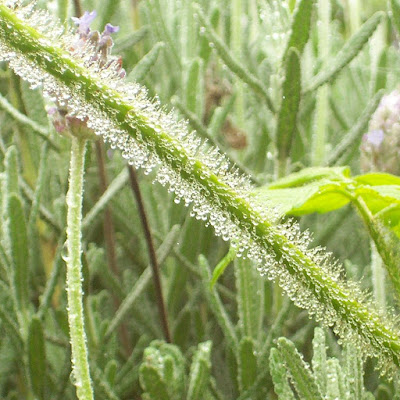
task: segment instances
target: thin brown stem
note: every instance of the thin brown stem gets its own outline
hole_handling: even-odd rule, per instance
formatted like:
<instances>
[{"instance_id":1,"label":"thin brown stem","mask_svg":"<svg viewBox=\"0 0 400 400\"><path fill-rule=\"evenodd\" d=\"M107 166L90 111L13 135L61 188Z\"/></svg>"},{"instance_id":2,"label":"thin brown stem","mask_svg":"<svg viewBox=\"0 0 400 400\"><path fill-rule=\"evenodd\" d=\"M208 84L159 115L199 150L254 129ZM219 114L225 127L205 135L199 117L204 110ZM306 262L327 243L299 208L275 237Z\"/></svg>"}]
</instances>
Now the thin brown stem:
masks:
<instances>
[{"instance_id":1,"label":"thin brown stem","mask_svg":"<svg viewBox=\"0 0 400 400\"><path fill-rule=\"evenodd\" d=\"M109 267L111 271L114 275L119 276L119 271L116 254L115 230L111 210L107 205L104 212L103 229L106 246L106 254ZM100 141L96 141L95 145L97 158L101 193L102 194L108 189L108 179L105 166L104 153L104 144ZM123 322L118 329L121 341L125 350L126 355L131 354L132 348L129 338L129 334L126 326ZM121 303L118 297L114 293L112 295L115 308L117 311Z\"/></svg>"},{"instance_id":2,"label":"thin brown stem","mask_svg":"<svg viewBox=\"0 0 400 400\"><path fill-rule=\"evenodd\" d=\"M147 216L142 198L136 173L133 167L129 166L130 185L135 197L144 232L149 254L150 264L152 268L155 290L160 317L166 341L170 344L172 341L168 321L166 307L164 301L161 283L160 272L159 266L148 221Z\"/></svg>"},{"instance_id":3,"label":"thin brown stem","mask_svg":"<svg viewBox=\"0 0 400 400\"><path fill-rule=\"evenodd\" d=\"M76 17L78 17L82 16L83 12L82 11L82 7L80 1L81 0L73 0L75 12Z\"/></svg>"}]
</instances>

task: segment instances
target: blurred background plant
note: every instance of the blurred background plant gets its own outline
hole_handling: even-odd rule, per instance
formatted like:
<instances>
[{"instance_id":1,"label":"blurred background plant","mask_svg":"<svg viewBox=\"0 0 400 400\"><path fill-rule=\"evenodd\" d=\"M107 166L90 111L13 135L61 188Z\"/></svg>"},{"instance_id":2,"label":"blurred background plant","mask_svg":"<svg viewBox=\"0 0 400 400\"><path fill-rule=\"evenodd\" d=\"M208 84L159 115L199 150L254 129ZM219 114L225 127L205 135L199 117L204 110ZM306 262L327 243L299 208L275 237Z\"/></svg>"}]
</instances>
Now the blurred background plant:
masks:
<instances>
[{"instance_id":1,"label":"blurred background plant","mask_svg":"<svg viewBox=\"0 0 400 400\"><path fill-rule=\"evenodd\" d=\"M397 42L400 19L399 2L346 0L284 1L260 0L203 0L198 2L163 0L62 0L37 2L71 26L71 17L96 9L97 17L90 26L102 32L108 22L121 28L114 36L113 53L122 56L126 79L144 84L163 103L172 105L199 135L220 147L239 168L253 176L255 198L299 219L302 227L314 232L314 244L328 247L344 264L347 278L358 281L386 313L399 314L396 299L400 286L396 280L398 237L400 233L400 178L379 172L398 174L400 56ZM249 260L235 259L228 245L200 222L164 188L152 182L154 177L128 169L121 155L97 142L88 147L85 164L86 174L83 225L86 323L93 383L96 399L263 399L267 398L352 399L390 399L400 396L396 382L380 376L373 359L361 362L356 344L342 351L334 332L321 329L283 296L278 286L261 278ZM3 169L0 175L2 214L0 253L0 330L0 395L6 399L74 399L66 308L64 249L69 140L55 133L54 115L39 89L33 91L3 63L0 72L1 137L0 146ZM19 281L10 275L10 265L21 273ZM231 264L219 278L213 268L219 272ZM20 302L15 307L15 291Z\"/></svg>"}]
</instances>

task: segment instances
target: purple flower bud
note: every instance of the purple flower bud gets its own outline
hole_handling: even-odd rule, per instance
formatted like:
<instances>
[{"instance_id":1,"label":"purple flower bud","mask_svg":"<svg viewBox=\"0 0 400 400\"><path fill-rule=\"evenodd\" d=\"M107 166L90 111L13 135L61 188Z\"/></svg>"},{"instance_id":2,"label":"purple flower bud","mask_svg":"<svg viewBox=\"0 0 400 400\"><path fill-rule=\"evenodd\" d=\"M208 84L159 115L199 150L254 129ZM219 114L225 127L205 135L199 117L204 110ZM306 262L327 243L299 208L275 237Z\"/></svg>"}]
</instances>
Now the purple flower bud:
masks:
<instances>
[{"instance_id":1,"label":"purple flower bud","mask_svg":"<svg viewBox=\"0 0 400 400\"><path fill-rule=\"evenodd\" d=\"M104 35L110 35L110 34L118 32L120 28L118 27L120 26L113 26L112 24L108 23L107 23L104 29L103 34Z\"/></svg>"},{"instance_id":2,"label":"purple flower bud","mask_svg":"<svg viewBox=\"0 0 400 400\"><path fill-rule=\"evenodd\" d=\"M377 148L381 145L384 139L384 134L383 130L379 129L380 130L374 130L368 133L363 136L363 142Z\"/></svg>"},{"instance_id":3,"label":"purple flower bud","mask_svg":"<svg viewBox=\"0 0 400 400\"><path fill-rule=\"evenodd\" d=\"M369 124L369 132L364 135L360 149L361 151L361 167L364 172L375 171L386 172L400 176L400 90L395 90L383 97Z\"/></svg>"},{"instance_id":4,"label":"purple flower bud","mask_svg":"<svg viewBox=\"0 0 400 400\"><path fill-rule=\"evenodd\" d=\"M73 17L72 18L73 21L79 28L78 32L82 35L87 35L90 31L90 25L96 17L97 15L96 11L88 12L86 11L83 16L79 18Z\"/></svg>"}]
</instances>

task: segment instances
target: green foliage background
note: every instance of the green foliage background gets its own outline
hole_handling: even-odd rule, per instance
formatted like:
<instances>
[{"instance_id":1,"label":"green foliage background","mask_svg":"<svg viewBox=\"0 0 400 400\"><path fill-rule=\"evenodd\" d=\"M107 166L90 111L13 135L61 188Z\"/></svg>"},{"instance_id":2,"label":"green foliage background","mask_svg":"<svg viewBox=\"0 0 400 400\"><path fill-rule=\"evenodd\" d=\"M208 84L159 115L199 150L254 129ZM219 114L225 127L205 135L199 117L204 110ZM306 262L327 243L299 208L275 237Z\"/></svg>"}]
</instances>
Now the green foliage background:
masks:
<instances>
[{"instance_id":1,"label":"green foliage background","mask_svg":"<svg viewBox=\"0 0 400 400\"><path fill-rule=\"evenodd\" d=\"M371 242L388 267L388 274L381 268L378 278L384 281L384 300L377 299L380 307L397 315L396 284L400 192L399 178L386 174L361 175L359 143L383 94L397 88L400 72L396 27L400 19L388 18L400 10L396 0L388 7L384 1L334 1L202 0L198 5L188 0L108 1L82 0L81 9L99 13L93 28L101 31L107 21L120 26L112 53L121 54L128 80L141 82L166 105L173 106L198 134L219 146L238 167L253 176L255 201L278 207L284 213L297 217L302 227L314 232L314 244L325 246L345 264L347 277L360 282L364 290L376 293L377 282L371 278ZM152 181L155 177L138 172L139 184L161 271L163 292L172 343L167 343L157 306L160 294L153 286L148 247L125 162L119 153L91 143L86 158L83 232L86 324L92 376L96 399L243 399L390 399L398 397L397 381L378 376L373 359L363 365L356 344L349 343L342 351L334 332L321 329L283 296L278 286L261 278L251 262L233 257L228 245L180 204L175 204L173 194ZM33 91L3 63L0 72L1 135L0 140L2 217L0 255L0 395L6 399L75 399L71 370L66 304L64 254L67 179L70 142L53 130L40 89ZM74 1L37 2L68 23L76 11ZM218 265L225 271L212 287L212 269ZM106 192L100 177L103 164L107 178ZM99 147L105 160L99 162Z\"/></svg>"}]
</instances>

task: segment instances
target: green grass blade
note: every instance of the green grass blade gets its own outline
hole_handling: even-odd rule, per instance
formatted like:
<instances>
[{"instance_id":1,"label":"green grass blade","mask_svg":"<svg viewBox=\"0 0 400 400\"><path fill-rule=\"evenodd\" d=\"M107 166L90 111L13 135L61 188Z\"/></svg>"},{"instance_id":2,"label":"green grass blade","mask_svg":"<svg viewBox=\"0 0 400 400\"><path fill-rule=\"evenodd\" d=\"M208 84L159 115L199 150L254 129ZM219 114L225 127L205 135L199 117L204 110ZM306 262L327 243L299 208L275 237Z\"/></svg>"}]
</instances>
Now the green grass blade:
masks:
<instances>
[{"instance_id":1,"label":"green grass blade","mask_svg":"<svg viewBox=\"0 0 400 400\"><path fill-rule=\"evenodd\" d=\"M43 400L45 399L45 389L48 383L48 379L46 369L46 357L44 333L41 321L37 317L33 317L29 326L27 346L28 348L28 368L33 392L38 399Z\"/></svg>"},{"instance_id":2,"label":"green grass blade","mask_svg":"<svg viewBox=\"0 0 400 400\"><path fill-rule=\"evenodd\" d=\"M282 100L280 109L278 115L278 119L276 133L276 140L278 152L278 162L281 167L278 176L285 176L287 160L289 158L296 128L296 124L301 98L301 69L299 56L298 52L294 48L290 48L287 53L285 65L285 76L282 89Z\"/></svg>"},{"instance_id":3,"label":"green grass blade","mask_svg":"<svg viewBox=\"0 0 400 400\"><path fill-rule=\"evenodd\" d=\"M296 48L300 56L303 52L304 48L308 41L310 35L311 25L312 19L311 18L315 0L301 0L297 2L296 9L294 13L291 27L291 31L283 58L285 59L289 54L290 48Z\"/></svg>"},{"instance_id":4,"label":"green grass blade","mask_svg":"<svg viewBox=\"0 0 400 400\"><path fill-rule=\"evenodd\" d=\"M344 68L357 56L368 41L382 20L385 15L381 12L377 12L363 24L359 31L348 41L334 59L326 63L327 67L320 72L312 79L310 83L305 89L305 94L315 90L324 84L333 81L341 71Z\"/></svg>"}]
</instances>

